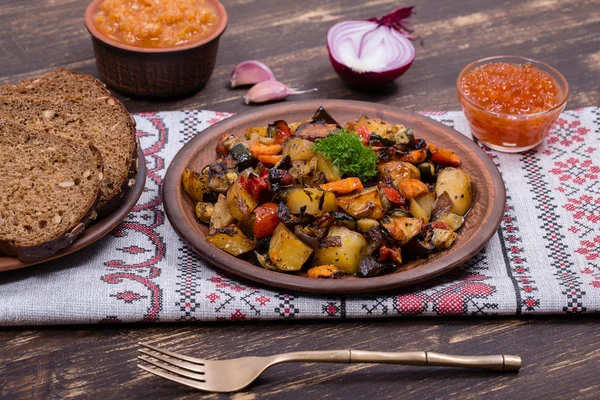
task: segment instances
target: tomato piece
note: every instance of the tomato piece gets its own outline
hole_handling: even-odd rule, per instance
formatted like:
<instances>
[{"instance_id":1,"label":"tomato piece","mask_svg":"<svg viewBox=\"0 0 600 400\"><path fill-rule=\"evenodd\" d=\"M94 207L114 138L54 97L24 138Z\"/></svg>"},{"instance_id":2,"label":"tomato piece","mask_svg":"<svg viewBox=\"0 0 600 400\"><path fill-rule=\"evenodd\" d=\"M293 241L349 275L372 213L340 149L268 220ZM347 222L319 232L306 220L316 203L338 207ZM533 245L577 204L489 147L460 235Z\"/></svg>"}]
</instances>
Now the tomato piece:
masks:
<instances>
[{"instance_id":1,"label":"tomato piece","mask_svg":"<svg viewBox=\"0 0 600 400\"><path fill-rule=\"evenodd\" d=\"M361 125L358 129L356 133L357 133L359 137L361 137L363 145L367 146L368 145L371 134L368 129L365 125Z\"/></svg>"},{"instance_id":2,"label":"tomato piece","mask_svg":"<svg viewBox=\"0 0 600 400\"><path fill-rule=\"evenodd\" d=\"M401 206L406 206L406 200L397 189L394 188L386 185L381 185L380 187L390 202Z\"/></svg>"},{"instance_id":3,"label":"tomato piece","mask_svg":"<svg viewBox=\"0 0 600 400\"><path fill-rule=\"evenodd\" d=\"M278 217L278 208L277 204L273 203L264 203L256 208L254 211L256 217L255 222L253 226L253 234L257 239L269 236L272 234L275 228L279 223L280 221Z\"/></svg>"},{"instance_id":4,"label":"tomato piece","mask_svg":"<svg viewBox=\"0 0 600 400\"><path fill-rule=\"evenodd\" d=\"M391 248L385 245L383 245L380 249L380 255L378 259L378 261L392 261L397 264L400 265L402 264L401 249L399 248Z\"/></svg>"},{"instance_id":5,"label":"tomato piece","mask_svg":"<svg viewBox=\"0 0 600 400\"><path fill-rule=\"evenodd\" d=\"M280 120L274 122L275 133L273 136L278 144L282 144L285 140L291 136L291 132L289 127L287 123L284 121Z\"/></svg>"}]
</instances>

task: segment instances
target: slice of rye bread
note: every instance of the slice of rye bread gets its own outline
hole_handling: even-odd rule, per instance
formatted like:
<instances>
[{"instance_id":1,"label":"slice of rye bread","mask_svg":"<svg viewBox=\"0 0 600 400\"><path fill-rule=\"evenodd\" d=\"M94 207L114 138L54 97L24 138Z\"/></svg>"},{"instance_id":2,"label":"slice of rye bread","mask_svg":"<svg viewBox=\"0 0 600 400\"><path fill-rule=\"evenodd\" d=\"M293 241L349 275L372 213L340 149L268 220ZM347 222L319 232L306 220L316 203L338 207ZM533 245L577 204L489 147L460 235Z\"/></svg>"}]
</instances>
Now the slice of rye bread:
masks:
<instances>
[{"instance_id":1,"label":"slice of rye bread","mask_svg":"<svg viewBox=\"0 0 600 400\"><path fill-rule=\"evenodd\" d=\"M102 159L98 150L91 146L80 146L68 140L32 131L11 121L0 119L0 255L15 256L21 261L28 262L41 260L70 245L96 215L95 209L100 197L103 169Z\"/></svg>"},{"instance_id":2,"label":"slice of rye bread","mask_svg":"<svg viewBox=\"0 0 600 400\"><path fill-rule=\"evenodd\" d=\"M102 195L97 211L100 216L106 216L115 209L122 199L127 189L135 184L135 174L137 170L137 147L135 133L135 122L122 104L112 97L104 97L88 100L65 98L61 101L54 101L43 98L22 95L16 96L0 96L0 116L11 120L31 129L71 140L80 145L93 145L100 151L104 164L104 179L102 185Z\"/></svg>"},{"instance_id":3,"label":"slice of rye bread","mask_svg":"<svg viewBox=\"0 0 600 400\"><path fill-rule=\"evenodd\" d=\"M0 86L0 94L5 95L18 95L18 94L42 97L61 98L70 96L75 97L90 98L107 97L111 95L104 84L89 74L81 74L73 72L63 68L58 68L36 78L22 81L18 84Z\"/></svg>"}]
</instances>

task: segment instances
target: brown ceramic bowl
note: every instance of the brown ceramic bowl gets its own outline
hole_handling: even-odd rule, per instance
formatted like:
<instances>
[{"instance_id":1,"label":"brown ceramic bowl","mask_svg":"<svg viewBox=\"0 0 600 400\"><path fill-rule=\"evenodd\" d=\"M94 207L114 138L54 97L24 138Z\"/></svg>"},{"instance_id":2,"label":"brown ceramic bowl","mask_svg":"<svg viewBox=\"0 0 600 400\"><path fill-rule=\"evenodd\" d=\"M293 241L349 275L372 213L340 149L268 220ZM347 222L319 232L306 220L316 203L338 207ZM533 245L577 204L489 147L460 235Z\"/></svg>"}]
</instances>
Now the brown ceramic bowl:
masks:
<instances>
[{"instance_id":1,"label":"brown ceramic bowl","mask_svg":"<svg viewBox=\"0 0 600 400\"><path fill-rule=\"evenodd\" d=\"M219 40L227 25L227 14L222 4L217 0L207 0L215 6L219 19L219 23L215 31L205 39L179 46L159 48L145 48L128 45L110 38L100 32L93 22L93 16L103 0L93 0L89 5L85 13L85 22L87 30L91 34L97 66L101 79L110 86L126 94L138 97L151 98L161 98L182 96L196 92L203 88L211 76L215 65Z\"/></svg>"},{"instance_id":2,"label":"brown ceramic bowl","mask_svg":"<svg viewBox=\"0 0 600 400\"><path fill-rule=\"evenodd\" d=\"M449 127L417 113L375 103L340 100L311 100L289 102L261 108L229 118L207 129L190 140L176 155L168 168L163 184L163 203L168 218L173 228L184 241L205 260L228 272L260 283L291 290L318 293L337 294L382 291L415 284L450 271L476 255L496 232L504 214L506 195L502 177L492 160L471 140ZM235 257L217 248L207 241L208 228L197 221L194 212L194 204L182 188L181 176L185 168L199 171L207 164L216 161L216 145L224 133L232 133L237 136L243 135L248 127L263 126L280 119L292 121L305 119L311 116L322 105L337 121L344 123L365 114L393 124L401 123L414 129L418 136L457 153L462 162L461 166L473 179L475 189L473 204L453 246L446 250L433 254L428 258L414 260L404 263L404 270L391 274L369 278L345 277L339 280L315 279L267 270Z\"/></svg>"}]
</instances>

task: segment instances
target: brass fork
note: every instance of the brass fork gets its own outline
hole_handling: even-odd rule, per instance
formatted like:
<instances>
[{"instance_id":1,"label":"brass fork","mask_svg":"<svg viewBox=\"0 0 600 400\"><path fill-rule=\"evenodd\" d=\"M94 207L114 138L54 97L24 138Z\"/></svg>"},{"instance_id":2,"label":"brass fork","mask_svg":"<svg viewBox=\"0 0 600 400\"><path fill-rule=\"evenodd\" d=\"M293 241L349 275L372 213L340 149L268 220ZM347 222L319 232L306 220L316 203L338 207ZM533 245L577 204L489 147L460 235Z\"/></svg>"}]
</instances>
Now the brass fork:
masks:
<instances>
[{"instance_id":1,"label":"brass fork","mask_svg":"<svg viewBox=\"0 0 600 400\"><path fill-rule=\"evenodd\" d=\"M421 351L417 352L378 352L355 350L309 351L278 354L266 357L247 357L225 360L204 360L171 352L145 343L139 343L143 348L138 350L141 354L138 358L152 366L139 364L138 367L150 373L196 389L212 392L233 392L241 390L253 382L260 374L273 365L288 362L360 363L377 363L419 366L438 366L476 368L502 372L517 371L521 368L521 357L512 355L460 356Z\"/></svg>"}]
</instances>

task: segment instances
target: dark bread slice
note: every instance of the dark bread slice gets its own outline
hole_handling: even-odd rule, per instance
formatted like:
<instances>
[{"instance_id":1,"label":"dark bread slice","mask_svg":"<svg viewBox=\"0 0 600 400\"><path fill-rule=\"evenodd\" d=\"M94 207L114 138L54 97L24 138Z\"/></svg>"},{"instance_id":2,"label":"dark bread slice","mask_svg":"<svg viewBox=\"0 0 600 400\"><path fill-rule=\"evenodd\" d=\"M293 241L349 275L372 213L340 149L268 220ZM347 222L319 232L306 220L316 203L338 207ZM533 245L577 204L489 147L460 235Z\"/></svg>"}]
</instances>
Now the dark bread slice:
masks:
<instances>
[{"instance_id":1,"label":"dark bread slice","mask_svg":"<svg viewBox=\"0 0 600 400\"><path fill-rule=\"evenodd\" d=\"M120 102L110 97L82 100L83 99L64 98L61 102L32 96L18 95L20 96L0 96L0 116L21 124L27 128L71 140L80 145L93 145L100 151L104 164L104 176L101 199L98 208L100 216L107 215L123 197L125 189L135 184L135 172L131 166L137 165L137 151L134 120Z\"/></svg>"},{"instance_id":2,"label":"dark bread slice","mask_svg":"<svg viewBox=\"0 0 600 400\"><path fill-rule=\"evenodd\" d=\"M71 97L94 98L111 96L105 85L91 75L76 73L63 68L58 68L47 73L37 78L28 80L24 80L15 85L8 85L0 86L0 94L5 95L26 95L52 98Z\"/></svg>"},{"instance_id":3,"label":"dark bread slice","mask_svg":"<svg viewBox=\"0 0 600 400\"><path fill-rule=\"evenodd\" d=\"M0 255L15 256L24 262L41 260L70 245L96 215L94 211L99 200L103 171L102 159L99 152L91 146L80 146L70 141L29 130L20 125L0 118Z\"/></svg>"}]
</instances>

